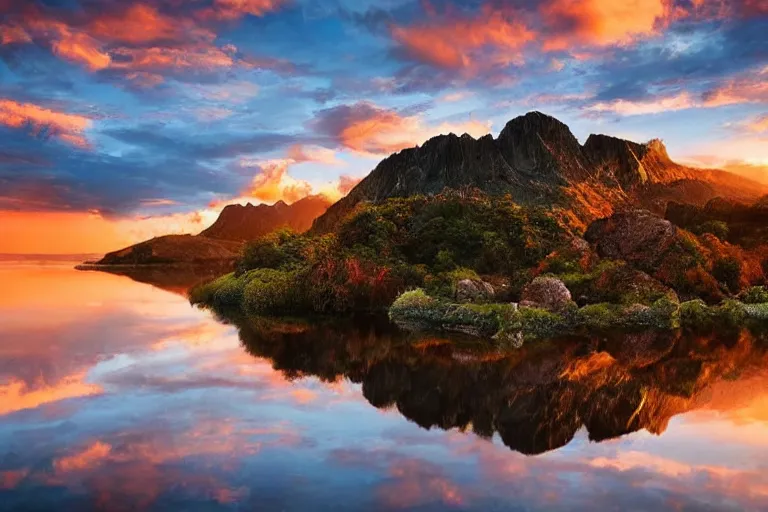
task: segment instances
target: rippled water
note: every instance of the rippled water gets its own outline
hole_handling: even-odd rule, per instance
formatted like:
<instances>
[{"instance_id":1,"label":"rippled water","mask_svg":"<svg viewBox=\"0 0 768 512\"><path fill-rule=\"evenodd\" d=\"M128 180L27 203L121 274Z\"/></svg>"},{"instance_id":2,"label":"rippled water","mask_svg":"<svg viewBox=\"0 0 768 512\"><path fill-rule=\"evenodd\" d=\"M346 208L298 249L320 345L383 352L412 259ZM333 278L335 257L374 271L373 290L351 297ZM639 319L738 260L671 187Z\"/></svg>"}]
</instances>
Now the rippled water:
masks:
<instances>
[{"instance_id":1,"label":"rippled water","mask_svg":"<svg viewBox=\"0 0 768 512\"><path fill-rule=\"evenodd\" d=\"M616 339L563 340L511 353L486 352L463 342L406 335L377 320L246 320L235 326L219 322L207 312L191 308L183 296L184 282L171 276L144 277L159 287L116 275L71 270L69 263L5 262L0 270L0 510L358 510L362 509L591 510L767 510L768 496L768 339L745 332L695 338L648 334Z\"/></svg>"}]
</instances>

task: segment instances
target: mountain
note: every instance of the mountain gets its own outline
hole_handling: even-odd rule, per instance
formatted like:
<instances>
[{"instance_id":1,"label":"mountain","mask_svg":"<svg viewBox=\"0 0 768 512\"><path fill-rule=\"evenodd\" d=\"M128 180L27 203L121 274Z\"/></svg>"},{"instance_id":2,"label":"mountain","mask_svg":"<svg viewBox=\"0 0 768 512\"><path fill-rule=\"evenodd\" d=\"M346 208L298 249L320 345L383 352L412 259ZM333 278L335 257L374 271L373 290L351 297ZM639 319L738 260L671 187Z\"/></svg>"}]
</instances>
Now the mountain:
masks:
<instances>
[{"instance_id":1,"label":"mountain","mask_svg":"<svg viewBox=\"0 0 768 512\"><path fill-rule=\"evenodd\" d=\"M326 211L331 204L329 200L323 196L316 195L306 197L290 205L281 200L271 206L262 204L255 206L250 204L244 205L230 205L224 208L213 225L201 232L201 236L214 239L245 241L252 240L271 232L278 228L287 227L297 232L303 232L309 229L315 219Z\"/></svg>"},{"instance_id":2,"label":"mountain","mask_svg":"<svg viewBox=\"0 0 768 512\"><path fill-rule=\"evenodd\" d=\"M197 235L170 235L158 237L109 253L94 264L99 265L140 265L149 264L210 265L215 264L227 267L234 265L244 243L255 239L281 228L289 228L298 232L306 231L312 224L313 220L325 211L331 202L321 196L309 196L290 205L280 201L273 205L231 205L224 208L214 224Z\"/></svg>"},{"instance_id":3,"label":"mountain","mask_svg":"<svg viewBox=\"0 0 768 512\"><path fill-rule=\"evenodd\" d=\"M718 196L750 202L768 192L768 186L723 171L697 169L680 165L672 161L660 139L641 144L605 135L591 135L582 146L565 124L550 116L537 112L531 112L508 122L496 139L489 135L476 139L467 134L460 136L453 134L436 136L419 146L401 151L385 159L345 197L329 208L313 225L313 232L327 232L361 201L379 202L387 198L440 193L444 188L459 189L470 186L491 194L510 194L515 201L525 205L560 205L574 224L583 227L596 219L608 216L623 206L642 206L662 215L671 200L701 205Z\"/></svg>"}]
</instances>

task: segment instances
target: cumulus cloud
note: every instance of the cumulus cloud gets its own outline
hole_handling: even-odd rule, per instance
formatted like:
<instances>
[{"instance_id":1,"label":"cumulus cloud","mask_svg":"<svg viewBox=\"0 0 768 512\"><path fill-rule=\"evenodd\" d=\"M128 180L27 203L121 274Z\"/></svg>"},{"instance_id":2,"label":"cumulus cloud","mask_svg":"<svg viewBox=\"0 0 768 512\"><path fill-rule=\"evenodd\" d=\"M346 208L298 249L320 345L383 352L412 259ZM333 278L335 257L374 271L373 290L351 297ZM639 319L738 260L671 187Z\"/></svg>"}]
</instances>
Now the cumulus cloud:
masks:
<instances>
[{"instance_id":1,"label":"cumulus cloud","mask_svg":"<svg viewBox=\"0 0 768 512\"><path fill-rule=\"evenodd\" d=\"M459 134L468 133L473 136L478 137L489 133L492 123L473 120L458 123L448 122L437 124L428 124L421 115L409 115L381 107L369 102L359 102L352 105L343 105L320 111L313 122L316 129L341 147L360 153L375 156L386 155L424 142L434 136L453 132Z\"/></svg>"},{"instance_id":2,"label":"cumulus cloud","mask_svg":"<svg viewBox=\"0 0 768 512\"><path fill-rule=\"evenodd\" d=\"M264 202L271 203L281 200L291 203L312 194L312 187L308 182L295 179L288 174L288 170L293 161L289 159L281 160L254 161L244 160L240 165L246 168L256 168L260 171L255 175L247 189L242 193L246 197L250 197Z\"/></svg>"}]
</instances>

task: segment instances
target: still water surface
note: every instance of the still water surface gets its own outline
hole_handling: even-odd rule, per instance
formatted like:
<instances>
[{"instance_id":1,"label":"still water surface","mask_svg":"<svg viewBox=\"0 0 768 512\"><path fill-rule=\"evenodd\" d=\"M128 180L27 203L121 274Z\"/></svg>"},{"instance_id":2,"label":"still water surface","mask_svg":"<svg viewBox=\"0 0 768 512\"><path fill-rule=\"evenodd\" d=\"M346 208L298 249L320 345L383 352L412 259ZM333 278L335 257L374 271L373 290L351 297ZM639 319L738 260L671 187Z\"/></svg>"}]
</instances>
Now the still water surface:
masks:
<instances>
[{"instance_id":1,"label":"still water surface","mask_svg":"<svg viewBox=\"0 0 768 512\"><path fill-rule=\"evenodd\" d=\"M168 277L157 287L122 276L73 270L68 262L39 263L4 261L0 271L0 510L445 510L768 510L768 340L748 333L694 338L648 335L621 340L569 340L511 353L487 353L461 343L405 335L378 321L246 321L238 327L217 321L210 313L189 307L181 283Z\"/></svg>"}]
</instances>

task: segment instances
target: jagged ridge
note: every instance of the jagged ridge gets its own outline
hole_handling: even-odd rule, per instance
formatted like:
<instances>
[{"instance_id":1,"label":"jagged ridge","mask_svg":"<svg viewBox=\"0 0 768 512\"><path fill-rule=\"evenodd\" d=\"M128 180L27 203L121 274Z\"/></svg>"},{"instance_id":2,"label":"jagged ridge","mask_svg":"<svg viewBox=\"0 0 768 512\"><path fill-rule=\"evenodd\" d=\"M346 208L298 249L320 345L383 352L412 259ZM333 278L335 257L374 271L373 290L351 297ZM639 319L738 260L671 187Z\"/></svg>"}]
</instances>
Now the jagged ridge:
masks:
<instances>
[{"instance_id":1,"label":"jagged ridge","mask_svg":"<svg viewBox=\"0 0 768 512\"><path fill-rule=\"evenodd\" d=\"M540 112L532 112L509 121L496 140L490 134L477 139L466 134L459 136L451 134L434 137L420 146L403 150L385 159L345 197L331 207L314 222L314 232L327 232L360 201L379 201L392 197L438 193L445 188L475 187L492 194L510 193L519 203L557 205L571 212L575 221L583 225L610 214L619 206L640 205L662 214L668 200L688 199L692 204L702 204L718 195L742 199L755 199L768 188L755 182L718 171L699 170L674 163L669 157L663 143L657 139L641 144L605 135L590 135L583 147L564 123Z\"/></svg>"}]
</instances>

